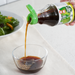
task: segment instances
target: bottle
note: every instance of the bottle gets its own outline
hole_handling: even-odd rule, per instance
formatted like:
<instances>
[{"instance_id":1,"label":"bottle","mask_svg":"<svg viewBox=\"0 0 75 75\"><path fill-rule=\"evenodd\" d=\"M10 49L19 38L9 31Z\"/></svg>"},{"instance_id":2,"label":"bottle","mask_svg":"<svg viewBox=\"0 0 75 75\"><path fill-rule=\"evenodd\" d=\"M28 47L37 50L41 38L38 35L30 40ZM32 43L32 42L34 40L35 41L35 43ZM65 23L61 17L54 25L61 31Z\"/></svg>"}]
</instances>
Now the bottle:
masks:
<instances>
[{"instance_id":1,"label":"bottle","mask_svg":"<svg viewBox=\"0 0 75 75\"><path fill-rule=\"evenodd\" d=\"M41 9L38 13L36 13L32 6L28 4L26 7L27 7L30 12L27 17L27 21L31 20L30 24L32 25L35 24L39 23L40 24L46 24L52 26L54 26L58 24L64 24L69 23L75 20L75 14L74 16L75 11L72 5L68 2L63 2L59 3L53 4L48 4L45 8Z\"/></svg>"}]
</instances>

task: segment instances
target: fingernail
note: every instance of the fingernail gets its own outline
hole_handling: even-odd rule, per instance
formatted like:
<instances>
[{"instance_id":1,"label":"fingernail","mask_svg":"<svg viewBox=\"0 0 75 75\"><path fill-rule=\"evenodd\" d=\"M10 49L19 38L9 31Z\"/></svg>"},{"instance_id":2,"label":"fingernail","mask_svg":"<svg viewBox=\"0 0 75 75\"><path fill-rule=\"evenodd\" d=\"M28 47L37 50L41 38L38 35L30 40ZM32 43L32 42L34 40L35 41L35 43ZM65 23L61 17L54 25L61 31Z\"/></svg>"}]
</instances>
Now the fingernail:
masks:
<instances>
[{"instance_id":1,"label":"fingernail","mask_svg":"<svg viewBox=\"0 0 75 75\"><path fill-rule=\"evenodd\" d=\"M71 0L69 1L74 2L75 0Z\"/></svg>"}]
</instances>

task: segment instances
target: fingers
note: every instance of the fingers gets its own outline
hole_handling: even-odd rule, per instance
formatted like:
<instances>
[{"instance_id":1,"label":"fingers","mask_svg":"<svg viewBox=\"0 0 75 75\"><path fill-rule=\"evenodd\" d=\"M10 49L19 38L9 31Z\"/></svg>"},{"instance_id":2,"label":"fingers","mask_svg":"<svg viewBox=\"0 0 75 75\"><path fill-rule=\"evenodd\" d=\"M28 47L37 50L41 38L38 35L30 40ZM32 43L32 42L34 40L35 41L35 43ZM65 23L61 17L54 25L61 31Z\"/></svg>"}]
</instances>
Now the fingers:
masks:
<instances>
[{"instance_id":1,"label":"fingers","mask_svg":"<svg viewBox=\"0 0 75 75\"><path fill-rule=\"evenodd\" d=\"M73 6L75 10L75 3Z\"/></svg>"},{"instance_id":2,"label":"fingers","mask_svg":"<svg viewBox=\"0 0 75 75\"><path fill-rule=\"evenodd\" d=\"M71 27L72 25L73 27L74 23L69 23Z\"/></svg>"},{"instance_id":3,"label":"fingers","mask_svg":"<svg viewBox=\"0 0 75 75\"><path fill-rule=\"evenodd\" d=\"M75 24L73 23L68 23L64 25L68 26L73 26Z\"/></svg>"},{"instance_id":4,"label":"fingers","mask_svg":"<svg viewBox=\"0 0 75 75\"><path fill-rule=\"evenodd\" d=\"M70 2L73 6L74 10L75 8L75 0L70 0Z\"/></svg>"},{"instance_id":5,"label":"fingers","mask_svg":"<svg viewBox=\"0 0 75 75\"><path fill-rule=\"evenodd\" d=\"M60 2L65 2L70 0L60 0Z\"/></svg>"},{"instance_id":6,"label":"fingers","mask_svg":"<svg viewBox=\"0 0 75 75\"><path fill-rule=\"evenodd\" d=\"M67 23L66 26L69 26L69 23Z\"/></svg>"},{"instance_id":7,"label":"fingers","mask_svg":"<svg viewBox=\"0 0 75 75\"><path fill-rule=\"evenodd\" d=\"M75 24L75 20L74 22L69 23L69 25L73 26Z\"/></svg>"},{"instance_id":8,"label":"fingers","mask_svg":"<svg viewBox=\"0 0 75 75\"><path fill-rule=\"evenodd\" d=\"M75 5L75 0L69 0L70 3L74 5Z\"/></svg>"},{"instance_id":9,"label":"fingers","mask_svg":"<svg viewBox=\"0 0 75 75\"><path fill-rule=\"evenodd\" d=\"M75 20L74 22L68 23L67 22L66 26L70 26L68 25L73 26L75 24Z\"/></svg>"}]
</instances>

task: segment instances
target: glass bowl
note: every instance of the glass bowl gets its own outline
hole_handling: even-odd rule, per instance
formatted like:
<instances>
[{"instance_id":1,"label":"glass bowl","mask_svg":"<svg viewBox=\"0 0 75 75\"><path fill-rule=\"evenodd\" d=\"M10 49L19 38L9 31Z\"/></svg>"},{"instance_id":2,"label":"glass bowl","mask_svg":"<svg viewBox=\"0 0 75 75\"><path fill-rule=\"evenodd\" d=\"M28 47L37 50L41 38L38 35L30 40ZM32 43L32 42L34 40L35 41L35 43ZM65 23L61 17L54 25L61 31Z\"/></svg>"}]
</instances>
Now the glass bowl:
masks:
<instances>
[{"instance_id":1,"label":"glass bowl","mask_svg":"<svg viewBox=\"0 0 75 75\"><path fill-rule=\"evenodd\" d=\"M20 71L26 73L34 73L38 71L42 68L43 68L43 67L45 64L47 57L48 53L47 49L39 45L33 44L27 44L26 47L26 52L25 51L25 45L22 45L15 48L12 53L13 59L15 63L15 64ZM26 55L25 57L25 52L26 54Z\"/></svg>"}]
</instances>

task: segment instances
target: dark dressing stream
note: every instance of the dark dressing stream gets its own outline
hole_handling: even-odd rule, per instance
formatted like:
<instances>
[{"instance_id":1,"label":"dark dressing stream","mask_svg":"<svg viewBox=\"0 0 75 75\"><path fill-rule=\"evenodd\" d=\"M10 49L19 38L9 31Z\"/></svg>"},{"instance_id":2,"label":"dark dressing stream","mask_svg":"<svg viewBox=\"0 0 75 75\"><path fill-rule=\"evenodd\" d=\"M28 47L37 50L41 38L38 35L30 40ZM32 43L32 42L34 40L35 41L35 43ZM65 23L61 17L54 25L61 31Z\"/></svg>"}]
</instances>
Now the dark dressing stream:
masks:
<instances>
[{"instance_id":1,"label":"dark dressing stream","mask_svg":"<svg viewBox=\"0 0 75 75\"><path fill-rule=\"evenodd\" d=\"M38 71L42 68L39 68L42 66L43 62L43 61L40 57L34 56L26 56L26 39L27 41L26 37L27 39L27 34L28 26L30 22L31 21L27 22L26 26L25 37L25 50L24 57L21 57L18 61L19 66L20 64L20 68L18 68L21 72L28 73L33 73Z\"/></svg>"}]
</instances>

